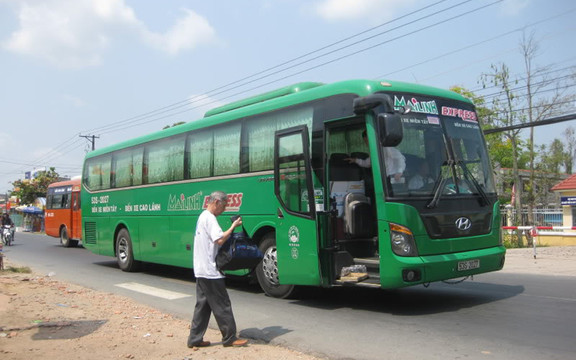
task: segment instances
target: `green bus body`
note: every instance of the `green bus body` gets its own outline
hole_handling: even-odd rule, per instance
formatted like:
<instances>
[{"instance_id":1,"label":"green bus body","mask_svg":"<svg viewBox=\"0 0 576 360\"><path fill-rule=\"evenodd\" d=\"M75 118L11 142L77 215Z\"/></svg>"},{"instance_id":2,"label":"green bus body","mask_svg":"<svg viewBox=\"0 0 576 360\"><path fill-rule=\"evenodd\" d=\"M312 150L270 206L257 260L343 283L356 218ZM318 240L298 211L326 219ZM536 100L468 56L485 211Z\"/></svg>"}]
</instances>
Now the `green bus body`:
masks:
<instances>
[{"instance_id":1,"label":"green bus body","mask_svg":"<svg viewBox=\"0 0 576 360\"><path fill-rule=\"evenodd\" d=\"M307 83L298 84L211 110L201 119L91 152L85 159L82 186L83 245L94 253L117 257L121 268L126 271L135 271L140 261L191 268L195 224L209 194L217 189L229 194L228 208L218 219L224 229L230 226L230 215L241 214L247 234L262 247L266 257L256 270L259 282L268 295L280 297L290 296L295 285L323 286L350 285L386 288L396 288L494 271L503 268L505 251L501 243L499 207L483 138L471 101L453 92L408 83L354 80L331 84ZM402 140L396 147L404 158L405 168L399 181L386 172L387 134L394 135L393 120L400 120ZM428 161L428 185L415 189L412 181L423 161ZM370 274L368 279L356 282L341 276L341 270L351 268ZM371 167L363 169L342 159L359 155L370 156ZM369 105L375 94L389 99ZM361 142L365 130L368 143Z\"/></svg>"}]
</instances>

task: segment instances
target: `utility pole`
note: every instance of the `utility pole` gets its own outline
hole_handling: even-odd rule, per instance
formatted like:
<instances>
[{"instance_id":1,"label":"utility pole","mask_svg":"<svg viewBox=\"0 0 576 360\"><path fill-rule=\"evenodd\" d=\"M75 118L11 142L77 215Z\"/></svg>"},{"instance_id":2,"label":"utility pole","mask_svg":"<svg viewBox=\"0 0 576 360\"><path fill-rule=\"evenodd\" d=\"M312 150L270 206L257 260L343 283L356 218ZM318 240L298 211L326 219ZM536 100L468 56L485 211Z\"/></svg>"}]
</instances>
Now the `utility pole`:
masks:
<instances>
[{"instance_id":1,"label":"utility pole","mask_svg":"<svg viewBox=\"0 0 576 360\"><path fill-rule=\"evenodd\" d=\"M92 147L92 151L96 150L95 149L95 139L98 138L99 138L99 136L91 135L79 135L79 137L83 137L87 139L87 140L91 142Z\"/></svg>"}]
</instances>

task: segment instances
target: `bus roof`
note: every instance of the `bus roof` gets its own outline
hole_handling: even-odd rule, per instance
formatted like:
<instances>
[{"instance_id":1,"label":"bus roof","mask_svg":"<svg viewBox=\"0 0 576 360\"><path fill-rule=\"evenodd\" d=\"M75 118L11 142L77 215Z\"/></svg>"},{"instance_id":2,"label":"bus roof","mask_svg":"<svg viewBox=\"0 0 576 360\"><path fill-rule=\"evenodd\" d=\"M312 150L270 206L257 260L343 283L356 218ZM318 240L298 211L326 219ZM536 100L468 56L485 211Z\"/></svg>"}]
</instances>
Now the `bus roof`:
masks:
<instances>
[{"instance_id":1,"label":"bus roof","mask_svg":"<svg viewBox=\"0 0 576 360\"><path fill-rule=\"evenodd\" d=\"M303 82L237 101L208 111L203 118L180 125L132 139L93 151L87 154L86 158L90 158L127 147L138 145L150 141L178 134L192 130L222 123L235 119L266 112L300 103L324 98L340 94L354 94L358 96L365 96L377 92L388 92L411 93L444 98L471 103L470 100L453 91L417 84L396 81L362 80L349 80L327 84L308 82Z\"/></svg>"},{"instance_id":2,"label":"bus roof","mask_svg":"<svg viewBox=\"0 0 576 360\"><path fill-rule=\"evenodd\" d=\"M76 185L80 185L81 181L81 177L75 177L71 179L63 181L55 182L48 185L48 188L73 185L72 186Z\"/></svg>"}]
</instances>

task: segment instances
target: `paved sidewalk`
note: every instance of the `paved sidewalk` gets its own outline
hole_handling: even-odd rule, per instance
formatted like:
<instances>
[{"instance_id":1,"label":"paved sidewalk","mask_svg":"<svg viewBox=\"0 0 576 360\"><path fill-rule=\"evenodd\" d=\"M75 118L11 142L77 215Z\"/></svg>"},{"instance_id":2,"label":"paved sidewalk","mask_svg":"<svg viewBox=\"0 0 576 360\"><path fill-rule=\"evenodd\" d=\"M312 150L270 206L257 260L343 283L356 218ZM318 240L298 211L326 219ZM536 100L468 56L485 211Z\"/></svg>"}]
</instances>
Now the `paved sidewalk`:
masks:
<instances>
[{"instance_id":1,"label":"paved sidewalk","mask_svg":"<svg viewBox=\"0 0 576 360\"><path fill-rule=\"evenodd\" d=\"M566 276L576 276L576 246L556 246L552 247L536 247L536 257L534 258L534 248L508 249L506 255L506 261L502 272L557 275Z\"/></svg>"}]
</instances>

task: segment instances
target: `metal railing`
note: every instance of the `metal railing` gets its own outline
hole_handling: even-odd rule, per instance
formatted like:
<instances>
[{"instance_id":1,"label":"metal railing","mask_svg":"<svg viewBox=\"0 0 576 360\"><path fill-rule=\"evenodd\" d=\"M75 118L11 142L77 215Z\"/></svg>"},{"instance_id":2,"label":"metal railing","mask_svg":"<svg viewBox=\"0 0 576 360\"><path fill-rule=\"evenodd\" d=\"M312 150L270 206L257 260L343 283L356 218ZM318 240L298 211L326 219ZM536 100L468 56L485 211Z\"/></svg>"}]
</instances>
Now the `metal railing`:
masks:
<instances>
[{"instance_id":1,"label":"metal railing","mask_svg":"<svg viewBox=\"0 0 576 360\"><path fill-rule=\"evenodd\" d=\"M551 207L537 208L533 210L533 222L528 222L528 210L524 209L520 214L521 218L519 219L515 209L511 208L501 207L502 221L502 226L512 226L520 224L532 227L534 226L539 227L558 227L563 226L563 212L561 208Z\"/></svg>"}]
</instances>

